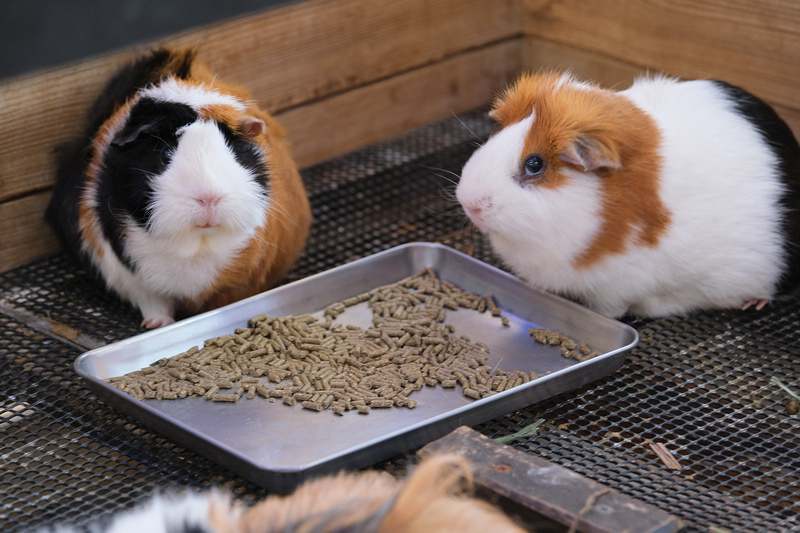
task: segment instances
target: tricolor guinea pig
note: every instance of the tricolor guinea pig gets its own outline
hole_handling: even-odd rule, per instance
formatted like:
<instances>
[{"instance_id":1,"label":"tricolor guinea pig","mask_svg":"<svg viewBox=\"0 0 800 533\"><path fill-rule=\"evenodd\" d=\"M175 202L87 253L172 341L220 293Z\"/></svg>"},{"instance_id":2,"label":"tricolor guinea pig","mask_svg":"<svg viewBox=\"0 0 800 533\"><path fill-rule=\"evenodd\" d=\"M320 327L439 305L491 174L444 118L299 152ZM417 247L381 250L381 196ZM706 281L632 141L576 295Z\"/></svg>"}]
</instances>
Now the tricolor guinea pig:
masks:
<instances>
[{"instance_id":1,"label":"tricolor guinea pig","mask_svg":"<svg viewBox=\"0 0 800 533\"><path fill-rule=\"evenodd\" d=\"M175 312L193 313L221 306L267 289L288 272L304 248L311 220L309 202L298 171L289 153L283 128L266 112L249 100L246 91L220 82L195 57L193 51L159 49L138 59L114 75L91 111L87 132L65 149L59 163L56 187L45 216L68 249L76 253L88 269L99 274L110 288L141 310L144 327L155 328L174 322Z\"/></svg>"},{"instance_id":2,"label":"tricolor guinea pig","mask_svg":"<svg viewBox=\"0 0 800 533\"><path fill-rule=\"evenodd\" d=\"M581 82L566 74L542 73L523 76L495 102L490 114L502 127L466 162L455 194L470 219L486 234L498 255L530 285L576 299L606 315L614 317L629 313L645 316L681 314L701 309L756 306L794 290L800 281L800 148L790 129L766 103L739 88L717 80L682 81L661 77L638 79L629 89L617 92Z\"/></svg>"},{"instance_id":3,"label":"tricolor guinea pig","mask_svg":"<svg viewBox=\"0 0 800 533\"><path fill-rule=\"evenodd\" d=\"M471 483L470 465L463 457L447 454L434 456L424 459L407 479L399 480L384 472L368 471L356 473L345 473L313 479L300 486L294 493L284 496L274 494L248 508L234 501L228 493L217 491L180 495L156 495L143 504L90 526L93 533L138 533L144 530L150 533L283 533L290 532L343 533L409 533L430 532L453 533L520 533L524 531L500 510L466 492ZM65 526L42 530L38 533L76 533L77 529Z\"/></svg>"}]
</instances>

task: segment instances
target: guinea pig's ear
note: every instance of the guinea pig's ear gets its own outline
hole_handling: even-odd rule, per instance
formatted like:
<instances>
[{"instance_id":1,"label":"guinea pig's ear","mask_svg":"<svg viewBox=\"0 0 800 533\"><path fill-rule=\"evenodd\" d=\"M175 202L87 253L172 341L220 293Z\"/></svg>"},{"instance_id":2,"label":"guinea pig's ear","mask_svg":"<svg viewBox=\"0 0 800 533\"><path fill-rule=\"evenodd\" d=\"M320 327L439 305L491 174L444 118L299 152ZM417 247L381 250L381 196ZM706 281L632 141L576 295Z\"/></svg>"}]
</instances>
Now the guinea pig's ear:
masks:
<instances>
[{"instance_id":1,"label":"guinea pig's ear","mask_svg":"<svg viewBox=\"0 0 800 533\"><path fill-rule=\"evenodd\" d=\"M595 138L587 136L582 136L572 142L559 154L559 158L568 163L583 167L586 172L594 171L600 168L607 168L616 169L620 168L621 164L619 153L611 146Z\"/></svg>"},{"instance_id":2,"label":"guinea pig's ear","mask_svg":"<svg viewBox=\"0 0 800 533\"><path fill-rule=\"evenodd\" d=\"M134 141L143 133L153 130L157 126L156 122L150 122L142 124L127 124L122 130L116 134L111 142L111 145L120 147Z\"/></svg>"},{"instance_id":3,"label":"guinea pig's ear","mask_svg":"<svg viewBox=\"0 0 800 533\"><path fill-rule=\"evenodd\" d=\"M266 132L267 127L264 121L258 118L248 116L238 120L238 130L247 137L252 139Z\"/></svg>"}]
</instances>

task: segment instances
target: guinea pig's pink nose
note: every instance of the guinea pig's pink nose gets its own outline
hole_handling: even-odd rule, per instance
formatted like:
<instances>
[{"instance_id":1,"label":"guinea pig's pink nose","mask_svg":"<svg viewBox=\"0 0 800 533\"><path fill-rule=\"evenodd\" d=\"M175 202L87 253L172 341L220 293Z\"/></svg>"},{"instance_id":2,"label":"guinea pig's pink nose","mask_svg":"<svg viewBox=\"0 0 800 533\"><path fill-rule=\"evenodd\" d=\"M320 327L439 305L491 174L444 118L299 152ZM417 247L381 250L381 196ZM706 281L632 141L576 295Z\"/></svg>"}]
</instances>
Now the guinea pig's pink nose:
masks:
<instances>
[{"instance_id":1,"label":"guinea pig's pink nose","mask_svg":"<svg viewBox=\"0 0 800 533\"><path fill-rule=\"evenodd\" d=\"M492 207L492 201L488 198L482 197L469 201L463 201L462 204L468 216L474 221L479 222L483 220L484 211Z\"/></svg>"},{"instance_id":2,"label":"guinea pig's pink nose","mask_svg":"<svg viewBox=\"0 0 800 533\"><path fill-rule=\"evenodd\" d=\"M196 224L198 227L205 228L216 226L219 222L217 212L217 207L221 201L221 197L214 194L209 194L196 197L195 200L201 209L200 215Z\"/></svg>"},{"instance_id":3,"label":"guinea pig's pink nose","mask_svg":"<svg viewBox=\"0 0 800 533\"><path fill-rule=\"evenodd\" d=\"M219 196L211 194L207 195L204 195L196 198L197 203L204 208L212 208L218 205L221 200Z\"/></svg>"}]
</instances>

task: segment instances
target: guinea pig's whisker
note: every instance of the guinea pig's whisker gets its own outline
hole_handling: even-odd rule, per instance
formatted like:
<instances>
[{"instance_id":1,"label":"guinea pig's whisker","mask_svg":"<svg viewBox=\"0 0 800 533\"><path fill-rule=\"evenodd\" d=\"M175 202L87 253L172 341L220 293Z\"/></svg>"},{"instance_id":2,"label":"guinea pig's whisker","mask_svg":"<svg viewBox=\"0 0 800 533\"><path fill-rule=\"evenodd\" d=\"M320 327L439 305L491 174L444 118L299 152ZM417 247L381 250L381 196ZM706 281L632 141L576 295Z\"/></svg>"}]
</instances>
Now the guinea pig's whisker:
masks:
<instances>
[{"instance_id":1,"label":"guinea pig's whisker","mask_svg":"<svg viewBox=\"0 0 800 533\"><path fill-rule=\"evenodd\" d=\"M449 182L453 185L457 185L461 175L457 173L448 169L431 167L423 167L437 172L436 176Z\"/></svg>"},{"instance_id":2,"label":"guinea pig's whisker","mask_svg":"<svg viewBox=\"0 0 800 533\"><path fill-rule=\"evenodd\" d=\"M438 167L434 167L423 165L417 165L421 168L432 171L434 176L442 180L449 182L450 185L456 186L460 178L460 174L451 170L443 168Z\"/></svg>"},{"instance_id":3,"label":"guinea pig's whisker","mask_svg":"<svg viewBox=\"0 0 800 533\"><path fill-rule=\"evenodd\" d=\"M493 375L495 372L499 367L503 360L505 356L503 353L500 358L493 368L489 375Z\"/></svg>"},{"instance_id":4,"label":"guinea pig's whisker","mask_svg":"<svg viewBox=\"0 0 800 533\"><path fill-rule=\"evenodd\" d=\"M257 233L253 235L252 240L260 244L262 244L268 246L277 247L277 246L274 242L270 241L263 235L259 232L257 232Z\"/></svg>"},{"instance_id":5,"label":"guinea pig's whisker","mask_svg":"<svg viewBox=\"0 0 800 533\"><path fill-rule=\"evenodd\" d=\"M450 206L461 210L461 207L457 199L455 189L456 191L455 185L450 187L444 187L440 192L440 197L447 201Z\"/></svg>"},{"instance_id":6,"label":"guinea pig's whisker","mask_svg":"<svg viewBox=\"0 0 800 533\"><path fill-rule=\"evenodd\" d=\"M274 212L281 216L296 227L298 226L297 218L280 206L274 205L274 203L269 206L269 212L272 213Z\"/></svg>"},{"instance_id":7,"label":"guinea pig's whisker","mask_svg":"<svg viewBox=\"0 0 800 533\"><path fill-rule=\"evenodd\" d=\"M153 136L164 144L164 145L169 146L169 143L164 139L157 135L155 135ZM155 151L159 151L155 146L153 149L154 153Z\"/></svg>"},{"instance_id":8,"label":"guinea pig's whisker","mask_svg":"<svg viewBox=\"0 0 800 533\"><path fill-rule=\"evenodd\" d=\"M461 124L461 126L474 136L478 141L477 146L480 147L486 141L473 130L455 113L453 113L454 118Z\"/></svg>"},{"instance_id":9,"label":"guinea pig's whisker","mask_svg":"<svg viewBox=\"0 0 800 533\"><path fill-rule=\"evenodd\" d=\"M108 212L112 215L117 222L123 222L126 218L124 212L121 213L114 209L111 204L111 198L109 198L107 202L107 208Z\"/></svg>"},{"instance_id":10,"label":"guinea pig's whisker","mask_svg":"<svg viewBox=\"0 0 800 533\"><path fill-rule=\"evenodd\" d=\"M287 250L286 249L285 245L282 245L274 241L269 240L264 236L260 234L256 234L253 238L255 241L267 246L283 251Z\"/></svg>"},{"instance_id":11,"label":"guinea pig's whisker","mask_svg":"<svg viewBox=\"0 0 800 533\"><path fill-rule=\"evenodd\" d=\"M155 177L157 175L150 170L149 170L137 167L130 167L132 171L133 170L136 171L144 175L145 178L149 180Z\"/></svg>"}]
</instances>

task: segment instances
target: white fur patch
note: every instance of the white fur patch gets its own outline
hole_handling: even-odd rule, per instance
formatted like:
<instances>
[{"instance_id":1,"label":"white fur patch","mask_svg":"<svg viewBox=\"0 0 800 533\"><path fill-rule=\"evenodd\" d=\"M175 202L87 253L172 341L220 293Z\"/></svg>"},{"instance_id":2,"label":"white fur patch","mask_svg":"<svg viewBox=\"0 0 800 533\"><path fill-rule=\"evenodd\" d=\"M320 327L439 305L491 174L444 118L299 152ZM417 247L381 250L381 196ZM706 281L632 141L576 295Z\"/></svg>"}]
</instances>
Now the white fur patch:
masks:
<instances>
[{"instance_id":1,"label":"white fur patch","mask_svg":"<svg viewBox=\"0 0 800 533\"><path fill-rule=\"evenodd\" d=\"M174 533L190 531L213 533L220 531L229 531L241 518L241 507L233 505L228 495L215 491L200 494L191 492L181 495L155 495L132 509L115 514L109 524L103 528L94 527L90 530L100 533ZM67 527L56 531L72 531Z\"/></svg>"},{"instance_id":2,"label":"white fur patch","mask_svg":"<svg viewBox=\"0 0 800 533\"><path fill-rule=\"evenodd\" d=\"M167 78L156 85L145 88L139 94L143 97L148 97L163 102L180 103L188 105L197 111L204 107L212 105L220 105L229 106L239 111L243 111L247 108L242 101L234 96L221 93L214 89L199 85L187 83L174 78Z\"/></svg>"},{"instance_id":3,"label":"white fur patch","mask_svg":"<svg viewBox=\"0 0 800 533\"><path fill-rule=\"evenodd\" d=\"M567 87L571 88L578 89L590 90L595 88L592 84L576 79L570 72L566 72L559 78L553 90L556 91L560 90L562 88Z\"/></svg>"}]
</instances>

